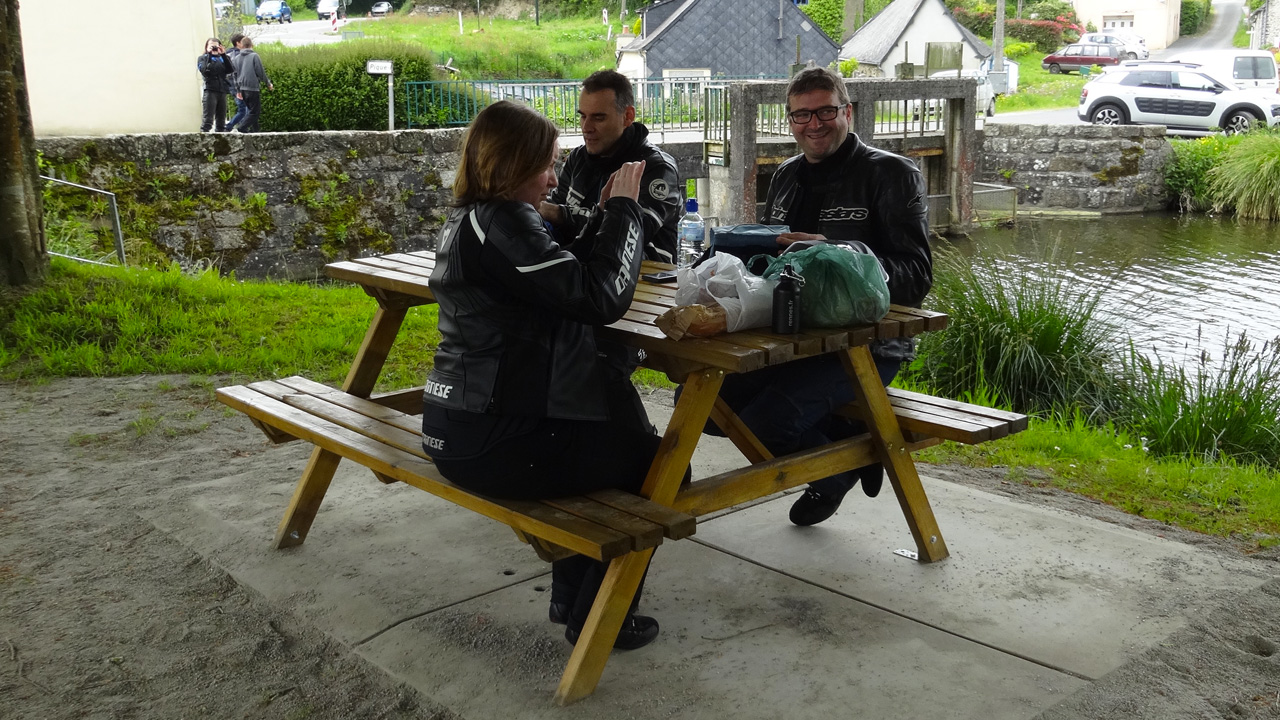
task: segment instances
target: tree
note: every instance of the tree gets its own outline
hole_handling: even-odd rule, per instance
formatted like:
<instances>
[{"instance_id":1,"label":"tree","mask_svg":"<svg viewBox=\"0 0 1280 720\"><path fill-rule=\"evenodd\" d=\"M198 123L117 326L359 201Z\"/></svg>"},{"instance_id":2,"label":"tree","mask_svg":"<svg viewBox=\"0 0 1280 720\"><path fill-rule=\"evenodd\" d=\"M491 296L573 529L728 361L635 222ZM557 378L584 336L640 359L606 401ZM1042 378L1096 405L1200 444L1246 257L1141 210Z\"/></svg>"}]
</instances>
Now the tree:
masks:
<instances>
[{"instance_id":1,"label":"tree","mask_svg":"<svg viewBox=\"0 0 1280 720\"><path fill-rule=\"evenodd\" d=\"M48 256L46 252L34 133L27 92L18 14L18 0L0 0L0 169L0 284L15 286L36 284L43 280L48 268Z\"/></svg>"},{"instance_id":2,"label":"tree","mask_svg":"<svg viewBox=\"0 0 1280 720\"><path fill-rule=\"evenodd\" d=\"M844 0L811 0L802 9L825 33L837 43L841 43L843 31L844 7Z\"/></svg>"}]
</instances>

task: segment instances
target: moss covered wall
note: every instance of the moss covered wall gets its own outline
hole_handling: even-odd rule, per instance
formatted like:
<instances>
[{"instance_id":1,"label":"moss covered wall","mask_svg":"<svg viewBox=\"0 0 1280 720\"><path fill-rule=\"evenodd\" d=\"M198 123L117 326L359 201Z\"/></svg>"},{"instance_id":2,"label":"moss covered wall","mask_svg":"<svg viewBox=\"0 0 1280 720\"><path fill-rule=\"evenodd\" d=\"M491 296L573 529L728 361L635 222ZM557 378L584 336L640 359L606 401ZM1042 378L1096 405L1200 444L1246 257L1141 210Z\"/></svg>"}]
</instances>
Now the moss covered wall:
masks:
<instances>
[{"instance_id":1,"label":"moss covered wall","mask_svg":"<svg viewBox=\"0 0 1280 720\"><path fill-rule=\"evenodd\" d=\"M983 132L980 180L1015 186L1018 190L1020 207L1090 210L1113 213L1163 209L1168 201L1164 178L1165 165L1172 156L1172 149L1161 126L1021 125L987 123Z\"/></svg>"},{"instance_id":2,"label":"moss covered wall","mask_svg":"<svg viewBox=\"0 0 1280 720\"><path fill-rule=\"evenodd\" d=\"M231 134L177 134L44 138L36 142L42 157L42 173L117 193L129 259L150 264L212 265L242 277L313 278L327 262L361 255L432 248L446 211L463 130L424 131ZM47 197L48 210L86 218L100 229L109 223L103 202L84 192L56 187Z\"/></svg>"}]
</instances>

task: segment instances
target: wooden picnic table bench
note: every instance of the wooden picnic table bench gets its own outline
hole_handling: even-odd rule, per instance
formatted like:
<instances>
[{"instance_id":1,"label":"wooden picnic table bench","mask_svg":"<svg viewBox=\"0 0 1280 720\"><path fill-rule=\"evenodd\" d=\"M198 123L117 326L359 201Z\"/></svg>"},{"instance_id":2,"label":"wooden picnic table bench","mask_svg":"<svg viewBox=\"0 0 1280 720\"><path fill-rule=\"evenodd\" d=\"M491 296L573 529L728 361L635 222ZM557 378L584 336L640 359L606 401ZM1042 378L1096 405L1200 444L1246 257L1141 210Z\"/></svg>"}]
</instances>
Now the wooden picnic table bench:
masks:
<instances>
[{"instance_id":1,"label":"wooden picnic table bench","mask_svg":"<svg viewBox=\"0 0 1280 720\"><path fill-rule=\"evenodd\" d=\"M459 488L440 475L421 444L422 387L373 395L373 389L408 309L435 301L427 282L436 257L427 251L336 262L325 267L328 276L360 284L379 306L340 391L297 376L218 389L219 400L246 414L274 443L301 439L315 446L276 535L277 548L302 544L342 457L369 468L383 482L404 482L508 525L546 561L578 553L609 562L609 569L555 695L560 705L575 701L593 692L653 550L665 539L687 538L697 530L694 518L875 462L883 462L922 562L935 562L949 555L910 453L946 440L977 444L1026 429L1026 416L883 386L867 345L876 339L910 336L947 327L945 314L894 305L878 323L842 328L814 328L795 335L776 335L765 329L673 341L658 329L653 319L674 305L674 286L641 282L626 316L599 333L647 352L646 364L684 386L639 496L612 490L543 501L509 501L486 497ZM866 422L869 433L775 459L718 395L725 374L750 371L824 353L839 353L858 398L839 412ZM681 487L681 481L708 419L714 419L750 464ZM667 265L646 262L643 273L671 268Z\"/></svg>"}]
</instances>

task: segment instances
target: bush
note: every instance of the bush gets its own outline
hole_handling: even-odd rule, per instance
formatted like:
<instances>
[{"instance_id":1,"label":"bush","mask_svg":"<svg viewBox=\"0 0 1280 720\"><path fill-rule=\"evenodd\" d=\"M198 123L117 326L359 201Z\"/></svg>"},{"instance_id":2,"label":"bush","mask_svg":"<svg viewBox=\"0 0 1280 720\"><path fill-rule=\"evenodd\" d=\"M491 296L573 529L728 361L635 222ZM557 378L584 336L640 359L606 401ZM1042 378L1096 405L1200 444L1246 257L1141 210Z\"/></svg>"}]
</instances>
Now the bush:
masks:
<instances>
[{"instance_id":1,"label":"bush","mask_svg":"<svg viewBox=\"0 0 1280 720\"><path fill-rule=\"evenodd\" d=\"M910 370L915 379L950 397L984 395L1023 413L1048 412L1069 415L1077 407L1093 413L1111 406L1110 375L1105 366L1112 353L1109 343L1116 332L1095 311L1110 286L1110 280L1082 284L1053 249L1035 272L1010 273L1007 264L999 257L981 255L968 259L955 250L936 254L933 307L951 316L948 329L928 334L921 339L918 360Z\"/></svg>"},{"instance_id":2,"label":"bush","mask_svg":"<svg viewBox=\"0 0 1280 720\"><path fill-rule=\"evenodd\" d=\"M959 24L980 37L988 38L993 36L994 22L995 17L993 12L988 11L972 10L961 7L952 8L953 15Z\"/></svg>"},{"instance_id":3,"label":"bush","mask_svg":"<svg viewBox=\"0 0 1280 720\"><path fill-rule=\"evenodd\" d=\"M1042 52L1053 52L1063 45L1063 25L1055 21L1045 20L1015 20L1006 20L1006 36L1032 43Z\"/></svg>"},{"instance_id":4,"label":"bush","mask_svg":"<svg viewBox=\"0 0 1280 720\"><path fill-rule=\"evenodd\" d=\"M844 0L811 0L808 4L802 7L802 11L810 17L828 37L837 43L841 43L843 32L844 10Z\"/></svg>"},{"instance_id":5,"label":"bush","mask_svg":"<svg viewBox=\"0 0 1280 720\"><path fill-rule=\"evenodd\" d=\"M853 77L859 66L859 61L855 58L850 58L846 60L838 62L838 71L841 76L847 78Z\"/></svg>"},{"instance_id":6,"label":"bush","mask_svg":"<svg viewBox=\"0 0 1280 720\"><path fill-rule=\"evenodd\" d=\"M1233 137L1237 140L1227 146L1225 152L1218 156L1216 165L1207 171L1214 210L1221 212L1232 208L1239 216L1280 222L1280 135L1280 131L1255 131Z\"/></svg>"},{"instance_id":7,"label":"bush","mask_svg":"<svg viewBox=\"0 0 1280 720\"><path fill-rule=\"evenodd\" d=\"M1230 147L1240 141L1243 136L1214 135L1196 139L1170 139L1173 155L1165 170L1165 182L1169 194L1182 212L1202 212L1208 210L1213 204L1209 174L1210 170L1217 165Z\"/></svg>"},{"instance_id":8,"label":"bush","mask_svg":"<svg viewBox=\"0 0 1280 720\"><path fill-rule=\"evenodd\" d=\"M275 87L274 91L264 94L261 126L264 131L370 130L386 129L387 113L386 77L369 75L365 70L367 60L374 59L393 61L395 71L396 125L399 129L407 126L404 82L435 80L434 55L421 46L385 40L363 40L330 45L312 45L296 48L267 45L258 50Z\"/></svg>"},{"instance_id":9,"label":"bush","mask_svg":"<svg viewBox=\"0 0 1280 720\"><path fill-rule=\"evenodd\" d=\"M1018 41L1006 42L1004 49L1004 56L1011 59L1016 59L1028 54L1036 50L1036 46L1033 43Z\"/></svg>"},{"instance_id":10,"label":"bush","mask_svg":"<svg viewBox=\"0 0 1280 720\"><path fill-rule=\"evenodd\" d=\"M1125 379L1122 424L1143 437L1148 448L1157 456L1196 456L1212 462L1226 455L1250 462L1280 467L1280 346L1266 342L1256 354L1252 344L1242 332L1235 341L1227 341L1220 363L1211 366L1209 354L1202 352L1192 374L1181 364L1166 364L1162 358L1150 359L1130 348L1122 375Z\"/></svg>"},{"instance_id":11,"label":"bush","mask_svg":"<svg viewBox=\"0 0 1280 720\"><path fill-rule=\"evenodd\" d=\"M1210 5L1208 0L1182 0L1181 7L1180 34L1185 35L1195 34L1200 30L1210 14Z\"/></svg>"}]
</instances>

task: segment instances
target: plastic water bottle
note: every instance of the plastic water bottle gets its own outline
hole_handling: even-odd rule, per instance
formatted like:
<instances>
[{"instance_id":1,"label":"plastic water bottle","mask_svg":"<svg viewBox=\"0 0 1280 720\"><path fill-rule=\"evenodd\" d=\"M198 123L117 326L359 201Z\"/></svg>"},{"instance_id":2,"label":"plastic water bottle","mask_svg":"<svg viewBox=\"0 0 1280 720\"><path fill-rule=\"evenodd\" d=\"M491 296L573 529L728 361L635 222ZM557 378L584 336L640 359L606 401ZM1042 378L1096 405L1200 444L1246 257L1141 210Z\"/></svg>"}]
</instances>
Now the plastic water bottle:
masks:
<instances>
[{"instance_id":1,"label":"plastic water bottle","mask_svg":"<svg viewBox=\"0 0 1280 720\"><path fill-rule=\"evenodd\" d=\"M679 244L677 261L679 266L683 267L693 264L702 253L705 236L705 221L698 213L697 199L689 198L685 204L686 213L680 221L678 227Z\"/></svg>"}]
</instances>

